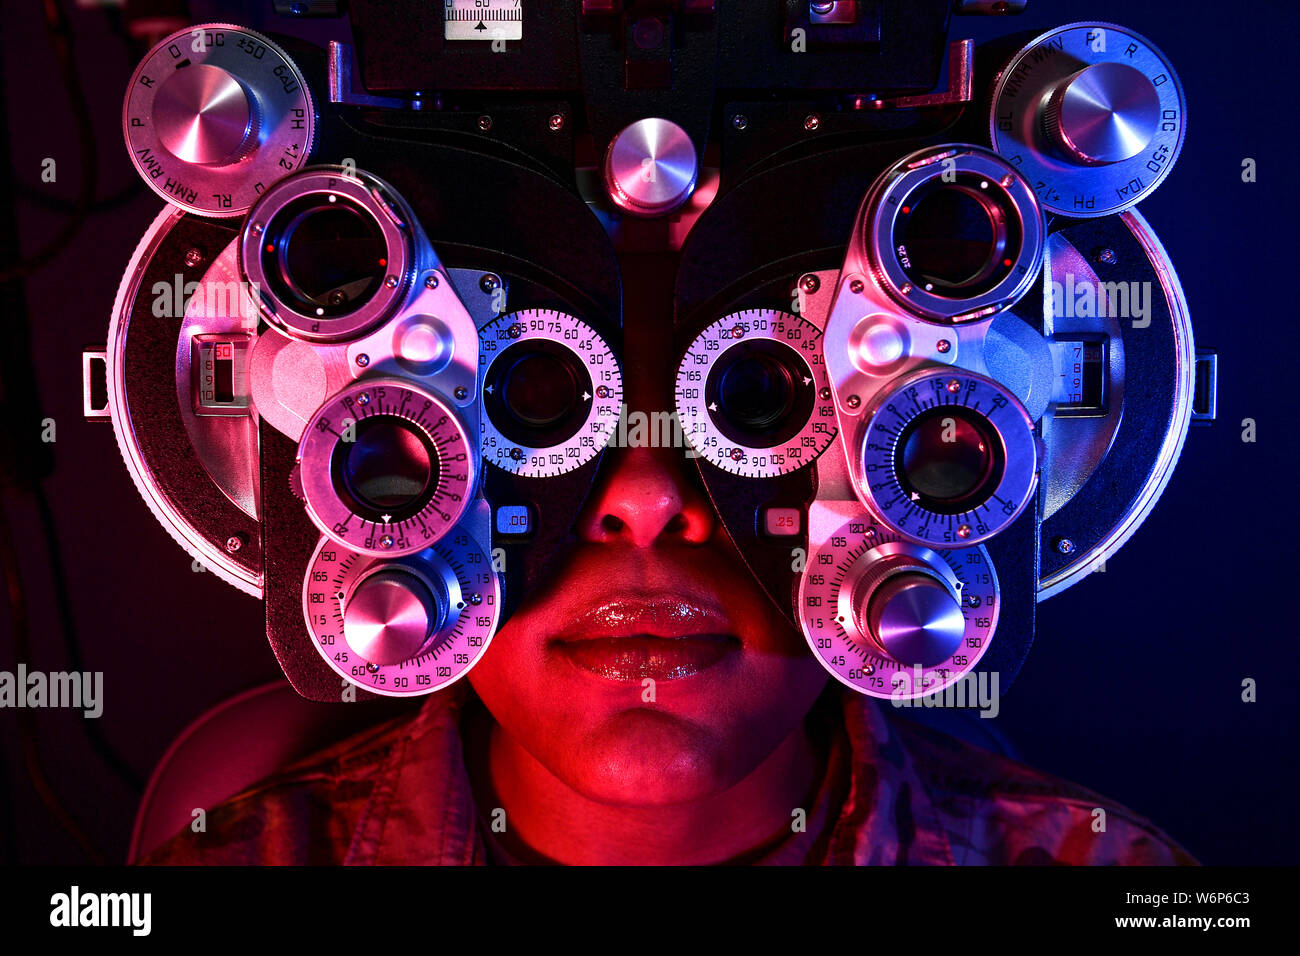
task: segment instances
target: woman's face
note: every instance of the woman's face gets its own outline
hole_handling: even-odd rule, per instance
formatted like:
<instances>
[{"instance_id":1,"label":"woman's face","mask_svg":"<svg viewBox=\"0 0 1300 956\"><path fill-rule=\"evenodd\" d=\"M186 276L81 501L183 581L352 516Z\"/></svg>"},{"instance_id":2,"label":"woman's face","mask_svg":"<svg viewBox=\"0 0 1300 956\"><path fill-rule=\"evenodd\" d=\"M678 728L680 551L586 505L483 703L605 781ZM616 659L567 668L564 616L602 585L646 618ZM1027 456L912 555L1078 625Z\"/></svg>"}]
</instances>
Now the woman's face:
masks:
<instances>
[{"instance_id":1,"label":"woman's face","mask_svg":"<svg viewBox=\"0 0 1300 956\"><path fill-rule=\"evenodd\" d=\"M589 799L621 805L661 805L692 801L722 791L740 781L798 727L827 680L800 636L768 601L725 534L707 498L688 475L694 467L681 448L609 448L601 473L574 530L580 542L509 620L469 678L500 727L556 778ZM665 409L673 374L665 335L628 328L624 387L630 413Z\"/></svg>"}]
</instances>

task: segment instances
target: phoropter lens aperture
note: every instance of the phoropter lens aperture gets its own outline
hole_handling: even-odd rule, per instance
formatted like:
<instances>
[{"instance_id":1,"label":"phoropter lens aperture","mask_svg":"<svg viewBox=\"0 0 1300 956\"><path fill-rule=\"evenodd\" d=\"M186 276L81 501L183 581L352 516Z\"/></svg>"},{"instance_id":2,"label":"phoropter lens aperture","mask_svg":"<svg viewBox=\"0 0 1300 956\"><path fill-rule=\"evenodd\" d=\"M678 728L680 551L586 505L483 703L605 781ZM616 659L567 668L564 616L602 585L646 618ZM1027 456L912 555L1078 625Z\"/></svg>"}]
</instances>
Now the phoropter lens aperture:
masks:
<instances>
[{"instance_id":1,"label":"phoropter lens aperture","mask_svg":"<svg viewBox=\"0 0 1300 956\"><path fill-rule=\"evenodd\" d=\"M1010 162L984 147L962 144L929 147L905 157L878 178L869 194L862 225L862 252L881 289L910 313L929 321L968 322L1002 309L1024 296L1041 273L1045 224L1036 193Z\"/></svg>"},{"instance_id":2,"label":"phoropter lens aperture","mask_svg":"<svg viewBox=\"0 0 1300 956\"><path fill-rule=\"evenodd\" d=\"M578 355L562 344L542 339L529 339L510 346L494 360L487 374L485 386L485 406L494 424L507 440L525 447L539 448L560 445L572 438L582 427L587 418L593 391L591 377Z\"/></svg>"},{"instance_id":3,"label":"phoropter lens aperture","mask_svg":"<svg viewBox=\"0 0 1300 956\"><path fill-rule=\"evenodd\" d=\"M941 406L922 412L909 422L896 443L895 468L900 485L920 506L938 514L960 514L973 510L986 502L1001 480L1005 467L1003 444L996 430L986 418L963 407Z\"/></svg>"},{"instance_id":4,"label":"phoropter lens aperture","mask_svg":"<svg viewBox=\"0 0 1300 956\"><path fill-rule=\"evenodd\" d=\"M340 441L335 448L332 464L335 490L353 512L370 520L386 515L392 520L401 520L419 512L427 503L432 492L438 485L439 467L437 452L423 432L404 419L393 415L375 415L356 423L354 440Z\"/></svg>"},{"instance_id":5,"label":"phoropter lens aperture","mask_svg":"<svg viewBox=\"0 0 1300 956\"><path fill-rule=\"evenodd\" d=\"M239 241L239 268L264 316L291 338L338 343L361 336L389 317L409 295L415 261L414 213L389 185L367 173L329 166L313 168L283 179L265 192L247 216Z\"/></svg>"},{"instance_id":6,"label":"phoropter lens aperture","mask_svg":"<svg viewBox=\"0 0 1300 956\"><path fill-rule=\"evenodd\" d=\"M955 298L969 298L984 294L1004 281L1022 252L1019 218L1002 186L988 178L961 174L952 183L934 178L915 192L902 207L895 225L895 245L904 274L919 288L936 295Z\"/></svg>"},{"instance_id":7,"label":"phoropter lens aperture","mask_svg":"<svg viewBox=\"0 0 1300 956\"><path fill-rule=\"evenodd\" d=\"M297 464L290 479L292 489L301 496L310 519L323 534L354 552L391 557L409 555L436 544L457 526L474 497L479 465L469 446L467 424L439 393L425 390L407 379L377 377L355 381L330 397L309 420L298 445Z\"/></svg>"},{"instance_id":8,"label":"phoropter lens aperture","mask_svg":"<svg viewBox=\"0 0 1300 956\"><path fill-rule=\"evenodd\" d=\"M552 354L535 350L521 356L506 369L502 378L503 401L508 409L517 420L532 427L542 428L553 426L571 411L578 398L578 382L571 364Z\"/></svg>"},{"instance_id":9,"label":"phoropter lens aperture","mask_svg":"<svg viewBox=\"0 0 1300 956\"><path fill-rule=\"evenodd\" d=\"M742 446L753 448L769 448L787 442L806 426L816 399L816 391L804 360L789 345L770 339L755 339L731 347L718 360L710 371L705 387L705 395L714 423L724 436Z\"/></svg>"},{"instance_id":10,"label":"phoropter lens aperture","mask_svg":"<svg viewBox=\"0 0 1300 956\"><path fill-rule=\"evenodd\" d=\"M770 355L752 354L739 359L722 372L718 389L722 413L742 427L756 431L770 428L780 422L790 411L794 403L794 381L789 369Z\"/></svg>"},{"instance_id":11,"label":"phoropter lens aperture","mask_svg":"<svg viewBox=\"0 0 1300 956\"><path fill-rule=\"evenodd\" d=\"M298 312L326 319L347 315L368 302L381 287L388 272L388 250L384 235L372 213L346 197L330 193L312 193L293 201L277 212L265 230L261 250L263 269L272 292Z\"/></svg>"}]
</instances>

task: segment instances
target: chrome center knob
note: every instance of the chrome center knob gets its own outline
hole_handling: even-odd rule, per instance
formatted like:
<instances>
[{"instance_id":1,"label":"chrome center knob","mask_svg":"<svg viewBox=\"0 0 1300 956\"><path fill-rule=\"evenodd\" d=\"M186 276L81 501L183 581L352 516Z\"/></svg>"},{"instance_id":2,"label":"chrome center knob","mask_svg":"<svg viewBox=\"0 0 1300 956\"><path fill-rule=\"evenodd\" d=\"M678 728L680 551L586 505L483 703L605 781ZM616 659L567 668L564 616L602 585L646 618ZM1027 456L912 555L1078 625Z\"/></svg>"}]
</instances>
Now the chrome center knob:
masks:
<instances>
[{"instance_id":1,"label":"chrome center knob","mask_svg":"<svg viewBox=\"0 0 1300 956\"><path fill-rule=\"evenodd\" d=\"M1108 62L1091 65L1067 78L1051 93L1043 118L1046 133L1070 160L1087 165L1104 165L1122 162L1139 154L1148 147L1159 128L1161 113L1159 93L1145 74L1127 64Z\"/></svg>"},{"instance_id":2,"label":"chrome center knob","mask_svg":"<svg viewBox=\"0 0 1300 956\"><path fill-rule=\"evenodd\" d=\"M195 64L174 72L161 86L154 101L154 122L159 140L168 151L185 162L209 166L232 164L246 154L256 144L258 120L256 105L238 79L222 68L207 64Z\"/></svg>"},{"instance_id":3,"label":"chrome center knob","mask_svg":"<svg viewBox=\"0 0 1300 956\"><path fill-rule=\"evenodd\" d=\"M632 215L651 217L666 215L687 201L695 188L698 172L696 151L686 131L669 120L651 117L632 123L614 137L607 152L604 173L607 191L615 204Z\"/></svg>"},{"instance_id":4,"label":"chrome center knob","mask_svg":"<svg viewBox=\"0 0 1300 956\"><path fill-rule=\"evenodd\" d=\"M365 661L380 665L399 663L417 655L432 633L442 625L442 605L419 577L405 570L391 569L378 572L364 579L347 602L344 614L344 634L349 647Z\"/></svg>"},{"instance_id":5,"label":"chrome center knob","mask_svg":"<svg viewBox=\"0 0 1300 956\"><path fill-rule=\"evenodd\" d=\"M854 601L858 629L872 640L883 653L904 666L931 667L947 659L958 649L965 634L965 621L959 602L945 585L918 564L890 572L884 577L867 572L855 588Z\"/></svg>"}]
</instances>

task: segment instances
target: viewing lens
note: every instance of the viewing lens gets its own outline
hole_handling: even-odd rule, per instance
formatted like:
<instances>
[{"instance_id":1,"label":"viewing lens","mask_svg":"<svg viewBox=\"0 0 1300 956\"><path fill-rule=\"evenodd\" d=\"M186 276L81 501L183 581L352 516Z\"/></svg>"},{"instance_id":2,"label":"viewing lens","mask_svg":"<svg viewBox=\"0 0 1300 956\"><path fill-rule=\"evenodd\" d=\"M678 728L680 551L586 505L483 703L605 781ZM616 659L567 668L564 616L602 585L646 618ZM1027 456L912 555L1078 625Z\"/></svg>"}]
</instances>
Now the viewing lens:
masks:
<instances>
[{"instance_id":1,"label":"viewing lens","mask_svg":"<svg viewBox=\"0 0 1300 956\"><path fill-rule=\"evenodd\" d=\"M990 290L1006 277L1020 253L1021 239L1018 216L1005 192L997 184L983 177L961 174L954 182L932 181L912 194L901 208L895 228L895 245L905 274L915 286L933 294L970 299Z\"/></svg>"},{"instance_id":2,"label":"viewing lens","mask_svg":"<svg viewBox=\"0 0 1300 956\"><path fill-rule=\"evenodd\" d=\"M355 513L368 517L386 514L397 518L408 517L423 508L438 480L438 458L427 437L409 422L395 416L379 415L364 419L356 425L355 440L341 441L336 445L334 467L337 488Z\"/></svg>"},{"instance_id":3,"label":"viewing lens","mask_svg":"<svg viewBox=\"0 0 1300 956\"><path fill-rule=\"evenodd\" d=\"M927 410L910 421L898 441L895 466L903 491L917 495L918 504L939 514L956 514L968 511L984 503L1000 483L1005 464L1002 442L993 426L979 414L964 408L943 406Z\"/></svg>"},{"instance_id":4,"label":"viewing lens","mask_svg":"<svg viewBox=\"0 0 1300 956\"><path fill-rule=\"evenodd\" d=\"M591 376L575 353L559 343L541 339L532 339L509 346L491 363L485 382L485 406L492 421L507 440L528 448L546 448L562 444L576 435L587 419L593 395Z\"/></svg>"},{"instance_id":5,"label":"viewing lens","mask_svg":"<svg viewBox=\"0 0 1300 956\"><path fill-rule=\"evenodd\" d=\"M794 383L789 370L770 355L757 354L743 357L725 369L721 376L719 395L722 412L743 429L757 431L768 429L780 421L789 413L794 401Z\"/></svg>"},{"instance_id":6,"label":"viewing lens","mask_svg":"<svg viewBox=\"0 0 1300 956\"><path fill-rule=\"evenodd\" d=\"M502 381L503 399L507 409L521 422L532 427L549 427L557 423L573 408L578 398L578 383L570 366L556 356L542 352L531 352L521 356L505 370Z\"/></svg>"},{"instance_id":7,"label":"viewing lens","mask_svg":"<svg viewBox=\"0 0 1300 956\"><path fill-rule=\"evenodd\" d=\"M313 194L295 200L275 215L266 231L262 249L264 271L277 297L301 314L329 318L349 314L375 296L388 272L388 249L383 233L371 214L344 196Z\"/></svg>"},{"instance_id":8,"label":"viewing lens","mask_svg":"<svg viewBox=\"0 0 1300 956\"><path fill-rule=\"evenodd\" d=\"M745 447L768 448L787 442L803 429L811 415L816 396L807 365L793 349L781 342L770 339L756 339L730 347L715 363L706 382L705 395L716 426L727 438Z\"/></svg>"}]
</instances>

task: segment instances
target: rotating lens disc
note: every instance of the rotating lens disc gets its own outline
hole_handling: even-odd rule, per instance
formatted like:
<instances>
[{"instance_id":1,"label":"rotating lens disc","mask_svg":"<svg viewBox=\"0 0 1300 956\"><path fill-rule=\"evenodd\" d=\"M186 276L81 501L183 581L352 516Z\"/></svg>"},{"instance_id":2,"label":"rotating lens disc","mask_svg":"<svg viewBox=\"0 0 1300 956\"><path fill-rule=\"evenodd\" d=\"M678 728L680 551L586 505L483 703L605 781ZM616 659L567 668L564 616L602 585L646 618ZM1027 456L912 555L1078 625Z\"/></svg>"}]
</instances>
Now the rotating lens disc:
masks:
<instances>
[{"instance_id":1,"label":"rotating lens disc","mask_svg":"<svg viewBox=\"0 0 1300 956\"><path fill-rule=\"evenodd\" d=\"M160 40L135 68L122 111L123 134L134 166L145 183L169 204L202 216L241 217L272 184L297 170L307 161L313 145L316 115L308 86L291 58L270 39L246 28L225 23L187 27Z\"/></svg>"},{"instance_id":2,"label":"rotating lens disc","mask_svg":"<svg viewBox=\"0 0 1300 956\"><path fill-rule=\"evenodd\" d=\"M862 694L884 699L911 699L943 690L973 670L988 649L996 629L1000 604L998 579L985 547L933 549L915 544L862 515L845 520L825 541L810 548L806 573L801 578L797 604L801 626L814 657L839 682ZM939 595L940 614L925 599L926 595ZM921 644L923 664L917 659L916 644Z\"/></svg>"},{"instance_id":3,"label":"rotating lens disc","mask_svg":"<svg viewBox=\"0 0 1300 956\"><path fill-rule=\"evenodd\" d=\"M460 418L437 397L401 380L361 380L334 396L319 409L305 428L298 452L299 479L308 514L324 534L352 550L374 555L397 556L413 553L438 541L460 520L476 480L475 466Z\"/></svg>"},{"instance_id":4,"label":"rotating lens disc","mask_svg":"<svg viewBox=\"0 0 1300 956\"><path fill-rule=\"evenodd\" d=\"M1183 144L1186 126L1186 103L1181 84L1167 57L1142 36L1112 23L1073 23L1040 35L1013 57L996 81L990 123L992 147L1012 161L1035 188L1045 210L1076 218L1101 217L1130 208L1154 191L1171 171Z\"/></svg>"},{"instance_id":5,"label":"rotating lens disc","mask_svg":"<svg viewBox=\"0 0 1300 956\"><path fill-rule=\"evenodd\" d=\"M771 477L792 472L816 460L835 438L837 427L821 347L821 331L812 323L796 315L769 309L752 309L730 314L708 326L687 349L677 372L676 407L686 439L700 456L730 473L751 477Z\"/></svg>"},{"instance_id":6,"label":"rotating lens disc","mask_svg":"<svg viewBox=\"0 0 1300 956\"><path fill-rule=\"evenodd\" d=\"M917 543L961 548L988 539L1010 524L1031 500L1037 478L1038 452L1034 424L1017 398L993 380L963 370L927 368L905 379L877 402L864 432L861 451L864 501L875 515L893 530Z\"/></svg>"},{"instance_id":7,"label":"rotating lens disc","mask_svg":"<svg viewBox=\"0 0 1300 956\"><path fill-rule=\"evenodd\" d=\"M499 619L500 584L482 545L462 526L442 541L396 562L352 552L330 537L320 539L303 580L302 609L313 645L333 672L353 684L382 696L406 697L432 693L465 676L487 650Z\"/></svg>"},{"instance_id":8,"label":"rotating lens disc","mask_svg":"<svg viewBox=\"0 0 1300 956\"><path fill-rule=\"evenodd\" d=\"M607 342L590 326L574 316L553 310L535 309L501 315L480 329L480 363L486 367L483 378L484 414L480 423L483 460L507 471L528 477L548 477L563 474L589 462L606 446L617 427L622 405L621 368Z\"/></svg>"}]
</instances>

